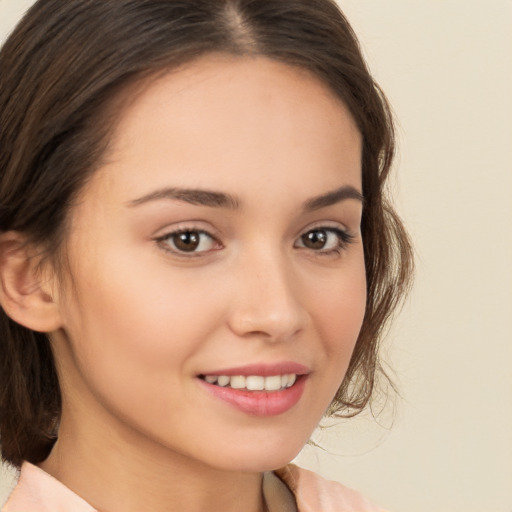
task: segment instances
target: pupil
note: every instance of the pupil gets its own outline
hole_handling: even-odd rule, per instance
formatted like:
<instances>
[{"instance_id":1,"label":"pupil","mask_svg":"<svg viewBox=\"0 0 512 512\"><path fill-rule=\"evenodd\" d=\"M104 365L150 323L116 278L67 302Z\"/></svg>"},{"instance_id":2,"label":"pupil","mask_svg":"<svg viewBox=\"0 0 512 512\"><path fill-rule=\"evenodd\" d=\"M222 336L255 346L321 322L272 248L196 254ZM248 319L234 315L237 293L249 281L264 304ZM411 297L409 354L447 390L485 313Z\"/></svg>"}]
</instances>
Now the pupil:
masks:
<instances>
[{"instance_id":1,"label":"pupil","mask_svg":"<svg viewBox=\"0 0 512 512\"><path fill-rule=\"evenodd\" d=\"M325 245L327 241L327 235L325 231L319 230L308 232L303 238L304 245L310 248L315 249L322 249Z\"/></svg>"},{"instance_id":2,"label":"pupil","mask_svg":"<svg viewBox=\"0 0 512 512\"><path fill-rule=\"evenodd\" d=\"M184 232L176 235L174 242L176 247L181 250L190 252L195 250L199 246L200 238L198 232Z\"/></svg>"}]
</instances>

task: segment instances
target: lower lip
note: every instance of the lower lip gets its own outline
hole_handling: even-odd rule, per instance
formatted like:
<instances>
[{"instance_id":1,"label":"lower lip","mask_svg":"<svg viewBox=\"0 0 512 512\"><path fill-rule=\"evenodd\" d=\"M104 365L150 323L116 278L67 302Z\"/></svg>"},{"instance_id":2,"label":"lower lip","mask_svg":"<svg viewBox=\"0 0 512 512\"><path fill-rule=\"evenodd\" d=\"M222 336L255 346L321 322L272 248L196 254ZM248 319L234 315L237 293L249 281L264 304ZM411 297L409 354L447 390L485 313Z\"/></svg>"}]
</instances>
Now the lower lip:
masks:
<instances>
[{"instance_id":1,"label":"lower lip","mask_svg":"<svg viewBox=\"0 0 512 512\"><path fill-rule=\"evenodd\" d=\"M252 391L235 389L228 387L223 387L208 383L200 378L199 381L209 393L233 407L247 414L264 417L274 416L285 413L298 403L304 391L307 375L300 375L292 387L277 391Z\"/></svg>"}]
</instances>

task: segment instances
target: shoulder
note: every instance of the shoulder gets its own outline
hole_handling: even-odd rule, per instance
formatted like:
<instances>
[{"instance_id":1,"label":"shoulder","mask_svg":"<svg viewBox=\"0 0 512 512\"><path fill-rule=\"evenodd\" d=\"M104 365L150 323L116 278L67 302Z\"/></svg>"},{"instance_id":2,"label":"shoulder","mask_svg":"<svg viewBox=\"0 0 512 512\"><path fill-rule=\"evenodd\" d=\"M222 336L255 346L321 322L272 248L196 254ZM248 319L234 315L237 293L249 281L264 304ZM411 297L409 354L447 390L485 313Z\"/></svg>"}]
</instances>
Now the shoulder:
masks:
<instances>
[{"instance_id":1,"label":"shoulder","mask_svg":"<svg viewBox=\"0 0 512 512\"><path fill-rule=\"evenodd\" d=\"M55 510L73 510L73 512L97 512L82 499L58 481L38 467L27 462L21 466L20 476L18 482L1 511L2 512L55 512Z\"/></svg>"},{"instance_id":2,"label":"shoulder","mask_svg":"<svg viewBox=\"0 0 512 512\"><path fill-rule=\"evenodd\" d=\"M329 481L314 473L291 464L274 472L283 480L293 493L297 503L298 512L385 512L384 510L374 505L358 492L334 481Z\"/></svg>"}]
</instances>

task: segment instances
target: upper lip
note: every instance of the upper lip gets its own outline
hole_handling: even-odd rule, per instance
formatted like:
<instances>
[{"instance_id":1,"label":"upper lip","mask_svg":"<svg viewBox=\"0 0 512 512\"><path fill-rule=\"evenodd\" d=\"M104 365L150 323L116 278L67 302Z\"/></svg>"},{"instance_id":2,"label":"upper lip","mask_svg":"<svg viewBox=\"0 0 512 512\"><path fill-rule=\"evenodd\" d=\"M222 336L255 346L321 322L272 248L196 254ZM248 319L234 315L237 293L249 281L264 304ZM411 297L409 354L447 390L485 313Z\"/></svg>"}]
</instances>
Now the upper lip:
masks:
<instances>
[{"instance_id":1,"label":"upper lip","mask_svg":"<svg viewBox=\"0 0 512 512\"><path fill-rule=\"evenodd\" d=\"M270 376L288 374L304 375L310 373L309 368L299 363L288 361L268 364L264 363L250 364L248 365L226 368L205 372L201 375L232 376L250 376L254 375L259 376Z\"/></svg>"}]
</instances>

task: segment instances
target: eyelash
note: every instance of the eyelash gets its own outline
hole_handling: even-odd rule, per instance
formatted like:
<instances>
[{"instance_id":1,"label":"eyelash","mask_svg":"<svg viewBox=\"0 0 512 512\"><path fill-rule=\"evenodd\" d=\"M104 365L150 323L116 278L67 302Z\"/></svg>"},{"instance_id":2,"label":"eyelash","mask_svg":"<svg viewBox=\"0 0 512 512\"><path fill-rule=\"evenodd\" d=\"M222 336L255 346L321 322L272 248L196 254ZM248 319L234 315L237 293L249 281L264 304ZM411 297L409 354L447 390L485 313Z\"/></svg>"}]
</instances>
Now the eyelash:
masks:
<instances>
[{"instance_id":1,"label":"eyelash","mask_svg":"<svg viewBox=\"0 0 512 512\"><path fill-rule=\"evenodd\" d=\"M330 249L326 250L321 249L317 250L309 248L303 245L297 248L304 249L312 251L315 255L320 257L338 255L355 241L355 236L346 231L336 227L326 226L319 226L308 230L297 238L304 243L304 238L309 234L316 232L322 232L330 234L335 234L338 240L336 246ZM218 249L207 250L198 252L194 250L189 252L170 247L169 241L171 241L180 235L185 234L198 234L200 238L203 235L208 237L215 244L221 245L217 238L205 230L192 227L181 229L175 230L155 239L164 250L180 257L189 258L200 257L204 254ZM176 248L175 242L172 243Z\"/></svg>"},{"instance_id":2,"label":"eyelash","mask_svg":"<svg viewBox=\"0 0 512 512\"><path fill-rule=\"evenodd\" d=\"M306 235L316 232L322 232L330 234L335 234L337 238L336 246L327 250L316 250L305 247L300 248L312 250L317 256L329 256L341 254L343 250L346 250L349 245L355 241L355 236L350 233L349 232L336 227L324 226L321 226L310 229L300 236L298 240L303 240Z\"/></svg>"},{"instance_id":3,"label":"eyelash","mask_svg":"<svg viewBox=\"0 0 512 512\"><path fill-rule=\"evenodd\" d=\"M199 257L206 253L212 251L198 251L200 252L193 251L189 252L180 250L176 248L171 248L169 242L180 235L185 234L192 234L205 235L215 244L220 244L216 237L212 235L208 232L202 229L192 227L175 230L155 239L164 250L180 257L189 258ZM172 245L175 245L174 241Z\"/></svg>"}]
</instances>

